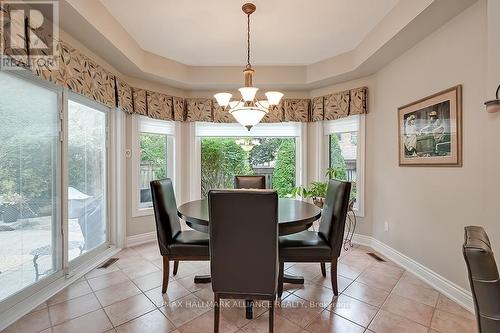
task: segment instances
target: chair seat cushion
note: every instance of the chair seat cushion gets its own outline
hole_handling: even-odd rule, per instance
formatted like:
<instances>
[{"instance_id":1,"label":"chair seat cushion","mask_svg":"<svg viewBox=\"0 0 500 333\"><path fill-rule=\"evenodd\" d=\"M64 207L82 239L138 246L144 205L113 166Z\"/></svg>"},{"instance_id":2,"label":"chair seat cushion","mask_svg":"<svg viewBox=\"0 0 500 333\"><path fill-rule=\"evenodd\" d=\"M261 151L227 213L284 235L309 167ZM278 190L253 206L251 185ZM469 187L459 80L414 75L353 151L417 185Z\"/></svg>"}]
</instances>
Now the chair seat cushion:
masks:
<instances>
[{"instance_id":1,"label":"chair seat cushion","mask_svg":"<svg viewBox=\"0 0 500 333\"><path fill-rule=\"evenodd\" d=\"M171 255L190 256L209 256L209 238L208 234L207 234L192 230L188 230L184 231L180 231L173 239L172 243L169 247Z\"/></svg>"},{"instance_id":2,"label":"chair seat cushion","mask_svg":"<svg viewBox=\"0 0 500 333\"><path fill-rule=\"evenodd\" d=\"M323 238L323 237L316 232L310 231L305 231L298 233L279 237L280 254L280 258L286 260L308 260L306 259L315 260L319 260L331 257L331 250L330 246Z\"/></svg>"}]
</instances>

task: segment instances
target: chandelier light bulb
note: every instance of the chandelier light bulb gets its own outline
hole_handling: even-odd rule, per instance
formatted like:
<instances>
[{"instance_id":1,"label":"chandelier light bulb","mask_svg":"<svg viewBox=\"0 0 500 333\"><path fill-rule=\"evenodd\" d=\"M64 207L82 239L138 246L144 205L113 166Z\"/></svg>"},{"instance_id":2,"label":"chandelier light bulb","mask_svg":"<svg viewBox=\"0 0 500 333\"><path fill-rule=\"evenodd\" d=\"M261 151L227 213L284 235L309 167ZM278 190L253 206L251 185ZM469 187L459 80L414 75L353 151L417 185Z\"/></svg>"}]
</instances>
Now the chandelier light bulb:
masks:
<instances>
[{"instance_id":1,"label":"chandelier light bulb","mask_svg":"<svg viewBox=\"0 0 500 333\"><path fill-rule=\"evenodd\" d=\"M238 89L241 94L244 101L247 102L253 101L258 90L258 88L254 87L243 87Z\"/></svg>"},{"instance_id":2,"label":"chandelier light bulb","mask_svg":"<svg viewBox=\"0 0 500 333\"><path fill-rule=\"evenodd\" d=\"M218 93L214 95L215 99L216 99L219 106L224 107L228 106L231 98L232 96L232 94L223 92L224 93Z\"/></svg>"},{"instance_id":3,"label":"chandelier light bulb","mask_svg":"<svg viewBox=\"0 0 500 333\"><path fill-rule=\"evenodd\" d=\"M274 91L269 91L271 92L266 92L265 95L270 106L271 105L277 105L280 103L281 99L284 95L283 93Z\"/></svg>"}]
</instances>

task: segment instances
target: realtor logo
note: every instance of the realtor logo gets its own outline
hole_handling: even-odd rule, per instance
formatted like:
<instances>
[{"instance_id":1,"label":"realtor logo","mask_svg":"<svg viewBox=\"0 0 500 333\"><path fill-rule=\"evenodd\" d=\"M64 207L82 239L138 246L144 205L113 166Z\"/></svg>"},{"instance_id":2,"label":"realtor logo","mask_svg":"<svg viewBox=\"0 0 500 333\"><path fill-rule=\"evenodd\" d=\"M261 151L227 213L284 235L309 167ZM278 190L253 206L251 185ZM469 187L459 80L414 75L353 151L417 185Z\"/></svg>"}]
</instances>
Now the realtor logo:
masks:
<instances>
[{"instance_id":1,"label":"realtor logo","mask_svg":"<svg viewBox=\"0 0 500 333\"><path fill-rule=\"evenodd\" d=\"M0 24L2 29L1 48L2 61L0 67L3 69L13 69L20 65L24 67L43 67L46 69L53 69L57 64L56 58L57 54L56 42L59 38L59 4L57 0L47 1L30 1L0 0Z\"/></svg>"}]
</instances>

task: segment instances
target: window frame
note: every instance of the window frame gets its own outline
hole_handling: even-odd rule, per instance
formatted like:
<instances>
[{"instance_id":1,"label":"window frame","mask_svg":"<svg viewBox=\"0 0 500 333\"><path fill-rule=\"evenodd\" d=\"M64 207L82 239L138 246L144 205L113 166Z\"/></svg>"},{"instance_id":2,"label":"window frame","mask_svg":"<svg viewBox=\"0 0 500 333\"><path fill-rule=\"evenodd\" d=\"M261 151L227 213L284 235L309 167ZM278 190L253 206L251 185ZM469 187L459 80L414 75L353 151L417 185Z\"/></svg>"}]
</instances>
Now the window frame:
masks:
<instances>
[{"instance_id":1,"label":"window frame","mask_svg":"<svg viewBox=\"0 0 500 333\"><path fill-rule=\"evenodd\" d=\"M353 120L357 122L358 131L357 144L357 162L356 162L358 201L358 207L354 209L358 217L365 217L365 159L366 121L366 115L362 114L360 115L354 115L344 118L333 120L323 121L322 127L323 129L323 170L329 169L330 157L330 135L337 133L346 132L345 126L352 126Z\"/></svg>"},{"instance_id":2,"label":"window frame","mask_svg":"<svg viewBox=\"0 0 500 333\"><path fill-rule=\"evenodd\" d=\"M154 215L154 211L152 206L143 206L140 201L139 177L141 156L140 141L141 133L156 134L167 135L167 177L172 179L175 189L176 187L176 172L178 169L177 165L176 142L177 126L174 121L166 121L148 118L143 116L132 115L132 152L131 156L132 160L131 167L132 174L131 181L131 189L130 193L132 205L132 217L138 217Z\"/></svg>"},{"instance_id":3,"label":"window frame","mask_svg":"<svg viewBox=\"0 0 500 333\"><path fill-rule=\"evenodd\" d=\"M204 137L256 137L295 138L296 148L296 177L295 181L297 186L306 182L307 170L307 124L298 122L266 123L261 123L255 126L249 131L239 123L219 123L195 122L190 124L189 129L190 144L189 151L190 160L189 167L189 174L191 175L189 189L189 200L197 200L201 199L201 139Z\"/></svg>"}]
</instances>

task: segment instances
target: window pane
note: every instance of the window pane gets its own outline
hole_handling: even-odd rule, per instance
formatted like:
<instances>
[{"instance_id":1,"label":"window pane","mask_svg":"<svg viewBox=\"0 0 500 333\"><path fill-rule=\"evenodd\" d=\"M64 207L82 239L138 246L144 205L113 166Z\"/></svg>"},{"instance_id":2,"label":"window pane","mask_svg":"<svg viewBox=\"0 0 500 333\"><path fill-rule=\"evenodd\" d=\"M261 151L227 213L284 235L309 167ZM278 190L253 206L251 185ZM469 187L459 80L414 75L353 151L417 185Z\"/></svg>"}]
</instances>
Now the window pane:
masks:
<instances>
[{"instance_id":1,"label":"window pane","mask_svg":"<svg viewBox=\"0 0 500 333\"><path fill-rule=\"evenodd\" d=\"M264 175L266 179L266 185L277 190L280 197L290 194L295 185L296 175L296 147L295 138L250 138L202 138L201 145L201 196L205 197L210 189L234 187L234 176L239 175Z\"/></svg>"},{"instance_id":2,"label":"window pane","mask_svg":"<svg viewBox=\"0 0 500 333\"><path fill-rule=\"evenodd\" d=\"M58 96L54 91L41 87L23 79L8 75L0 72L0 142L0 301L57 270L55 256L57 249L56 241L57 215L56 176L58 141Z\"/></svg>"},{"instance_id":3,"label":"window pane","mask_svg":"<svg viewBox=\"0 0 500 333\"><path fill-rule=\"evenodd\" d=\"M69 177L68 200L69 208L68 212L69 244L69 259L71 260L92 249L106 242L107 223L106 204L106 117L105 113L82 104L69 100L68 105L68 159Z\"/></svg>"},{"instance_id":4,"label":"window pane","mask_svg":"<svg viewBox=\"0 0 500 333\"><path fill-rule=\"evenodd\" d=\"M357 145L358 131L351 131L349 132L341 132L330 135L330 156L329 167L335 171L335 178L352 182L351 198L357 198Z\"/></svg>"},{"instance_id":5,"label":"window pane","mask_svg":"<svg viewBox=\"0 0 500 333\"><path fill-rule=\"evenodd\" d=\"M141 154L139 172L139 189L140 207L152 207L152 201L150 189L150 181L158 179L162 179L167 177L167 153L168 137L163 134L141 133L140 136L140 146Z\"/></svg>"}]
</instances>

